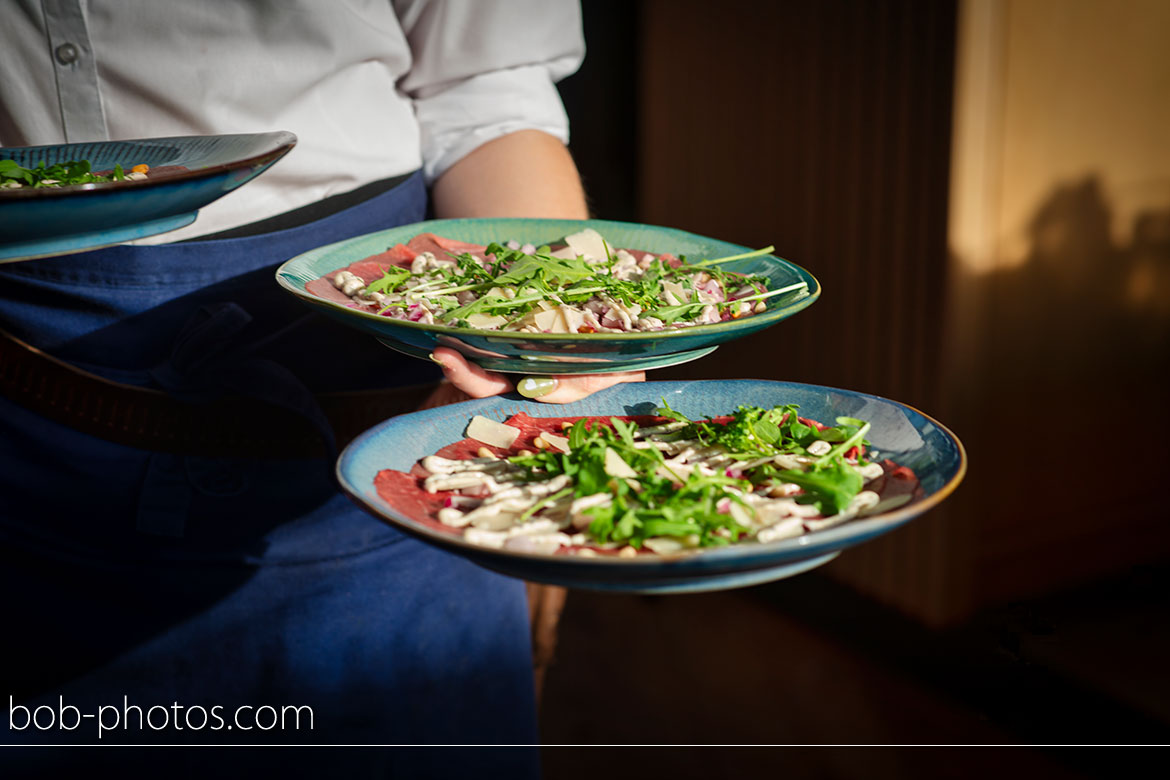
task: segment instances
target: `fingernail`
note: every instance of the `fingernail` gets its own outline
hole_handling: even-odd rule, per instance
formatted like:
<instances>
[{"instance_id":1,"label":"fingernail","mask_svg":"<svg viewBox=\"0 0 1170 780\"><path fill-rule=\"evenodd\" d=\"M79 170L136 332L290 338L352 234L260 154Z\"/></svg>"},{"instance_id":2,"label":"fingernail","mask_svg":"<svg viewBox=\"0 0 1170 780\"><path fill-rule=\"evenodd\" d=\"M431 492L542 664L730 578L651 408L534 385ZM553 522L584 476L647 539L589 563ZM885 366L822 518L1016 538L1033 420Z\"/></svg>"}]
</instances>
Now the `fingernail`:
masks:
<instances>
[{"instance_id":1,"label":"fingernail","mask_svg":"<svg viewBox=\"0 0 1170 780\"><path fill-rule=\"evenodd\" d=\"M438 358L433 353L429 353L428 356L429 359L441 367L445 372L449 368Z\"/></svg>"},{"instance_id":2,"label":"fingernail","mask_svg":"<svg viewBox=\"0 0 1170 780\"><path fill-rule=\"evenodd\" d=\"M552 377L526 377L517 384L517 392L523 396L529 398L539 398L548 394L555 390L557 385L557 380Z\"/></svg>"}]
</instances>

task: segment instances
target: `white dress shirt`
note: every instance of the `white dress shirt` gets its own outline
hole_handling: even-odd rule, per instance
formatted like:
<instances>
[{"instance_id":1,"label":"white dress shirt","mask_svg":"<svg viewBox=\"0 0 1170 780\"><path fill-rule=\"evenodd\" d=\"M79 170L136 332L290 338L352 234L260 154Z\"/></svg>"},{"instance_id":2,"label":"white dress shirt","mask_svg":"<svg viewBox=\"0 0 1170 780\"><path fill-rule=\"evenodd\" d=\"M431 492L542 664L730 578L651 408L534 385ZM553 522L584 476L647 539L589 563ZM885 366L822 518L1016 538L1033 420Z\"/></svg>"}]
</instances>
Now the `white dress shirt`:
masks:
<instances>
[{"instance_id":1,"label":"white dress shirt","mask_svg":"<svg viewBox=\"0 0 1170 780\"><path fill-rule=\"evenodd\" d=\"M288 130L299 136L295 150L259 178L201 210L195 224L144 242L175 241L263 219L366 184L422 168L429 184L476 146L519 129L539 129L568 142L568 122L553 83L575 71L585 54L577 0L0 0L0 147L98 140Z\"/></svg>"}]
</instances>

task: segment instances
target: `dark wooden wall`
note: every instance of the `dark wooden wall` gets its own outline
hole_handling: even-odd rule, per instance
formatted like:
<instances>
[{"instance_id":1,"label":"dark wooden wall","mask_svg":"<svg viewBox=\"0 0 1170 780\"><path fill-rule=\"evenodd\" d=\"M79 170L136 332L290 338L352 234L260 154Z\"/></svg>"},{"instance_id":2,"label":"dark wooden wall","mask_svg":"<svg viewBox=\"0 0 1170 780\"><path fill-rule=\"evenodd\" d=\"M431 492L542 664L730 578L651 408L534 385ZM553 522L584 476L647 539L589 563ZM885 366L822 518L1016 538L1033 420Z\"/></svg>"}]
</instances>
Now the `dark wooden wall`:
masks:
<instances>
[{"instance_id":1,"label":"dark wooden wall","mask_svg":"<svg viewBox=\"0 0 1170 780\"><path fill-rule=\"evenodd\" d=\"M735 1L719 3L666 1L644 3L640 140L640 217L648 222L671 225L753 246L776 245L779 254L809 269L825 286L821 300L806 312L758 336L722 347L714 356L661 375L785 379L865 390L929 408L936 403L941 312L946 276L946 228L954 32L954 3L901 1L777 3Z\"/></svg>"},{"instance_id":2,"label":"dark wooden wall","mask_svg":"<svg viewBox=\"0 0 1170 780\"><path fill-rule=\"evenodd\" d=\"M947 226L956 14L954 0L828 0L813 2L655 0L641 4L638 95L637 218L757 247L774 244L777 253L809 269L823 283L823 296L811 309L758 335L725 346L699 362L655 372L653 378L759 378L796 381L856 389L901 400L946 419L941 370L948 275ZM945 510L843 556L826 570L865 592L929 621L944 622L970 609L971 583L965 540L970 524L953 523Z\"/></svg>"},{"instance_id":3,"label":"dark wooden wall","mask_svg":"<svg viewBox=\"0 0 1170 780\"><path fill-rule=\"evenodd\" d=\"M654 372L652 378L765 378L838 386L885 395L939 414L943 312L947 280L946 236L956 9L954 0L827 0L816 2L653 0L637 3L590 0L583 5L589 50L583 70L561 85L573 125L573 147L597 216L668 225L754 247L775 244L777 253L809 269L823 283L823 296L812 308L764 333L724 346L699 362ZM946 518L938 513L929 526L904 530L892 542L873 542L834 564L837 575L909 611L940 613L954 607L956 586L938 551L948 543ZM927 608L904 594L935 593Z\"/></svg>"}]
</instances>

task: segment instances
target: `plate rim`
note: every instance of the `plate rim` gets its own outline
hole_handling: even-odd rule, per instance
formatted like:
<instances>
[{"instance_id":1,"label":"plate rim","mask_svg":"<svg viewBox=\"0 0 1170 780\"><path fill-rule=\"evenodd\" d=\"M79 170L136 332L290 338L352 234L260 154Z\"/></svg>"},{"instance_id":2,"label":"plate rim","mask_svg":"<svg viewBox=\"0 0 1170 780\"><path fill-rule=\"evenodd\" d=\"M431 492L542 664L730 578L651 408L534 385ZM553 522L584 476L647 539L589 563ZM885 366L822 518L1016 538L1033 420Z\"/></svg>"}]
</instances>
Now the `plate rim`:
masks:
<instances>
[{"instance_id":1,"label":"plate rim","mask_svg":"<svg viewBox=\"0 0 1170 780\"><path fill-rule=\"evenodd\" d=\"M263 163L273 155L283 156L297 144L299 138L290 131L279 130L253 133L172 136L130 139L116 139L18 147L0 147L0 159L13 159L4 155L11 152L34 152L40 149L59 149L63 147L99 144L136 144L189 142L195 140L248 138L258 142L269 140L269 145L260 151L238 159L199 168L170 172L154 178L69 185L62 187L0 189L0 202L69 197L94 197L88 193L106 193L148 188L178 182L205 178Z\"/></svg>"},{"instance_id":2,"label":"plate rim","mask_svg":"<svg viewBox=\"0 0 1170 780\"><path fill-rule=\"evenodd\" d=\"M62 256L77 251L91 251L119 245L131 241L180 229L195 222L197 215L197 210L143 223L137 223L120 228L110 228L90 233L79 233L69 234L56 239L41 239L0 245L0 265ZM83 249L67 245L73 242L81 242ZM28 254L30 248L38 253ZM94 245L88 241L101 241Z\"/></svg>"},{"instance_id":3,"label":"plate rim","mask_svg":"<svg viewBox=\"0 0 1170 780\"><path fill-rule=\"evenodd\" d=\"M626 357L620 360L601 360L582 363L559 363L550 360L536 359L527 362L520 358L474 358L474 362L487 370L506 374L571 376L592 375L602 376L607 374L654 370L682 365L705 357L715 351L720 345L712 344L706 346L644 357ZM426 359L425 350L402 342L393 343L386 336L373 336L377 341L385 347L400 354L417 359Z\"/></svg>"}]
</instances>

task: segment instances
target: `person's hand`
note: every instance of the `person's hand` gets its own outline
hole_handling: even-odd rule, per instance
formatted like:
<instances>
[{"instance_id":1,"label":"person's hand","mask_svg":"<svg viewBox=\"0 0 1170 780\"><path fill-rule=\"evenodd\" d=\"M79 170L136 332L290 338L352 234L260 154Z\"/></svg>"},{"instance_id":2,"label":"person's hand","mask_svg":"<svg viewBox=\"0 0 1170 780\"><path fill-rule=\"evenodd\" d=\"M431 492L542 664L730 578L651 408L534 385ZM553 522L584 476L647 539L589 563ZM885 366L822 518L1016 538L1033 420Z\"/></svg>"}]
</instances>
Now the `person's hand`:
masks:
<instances>
[{"instance_id":1,"label":"person's hand","mask_svg":"<svg viewBox=\"0 0 1170 780\"><path fill-rule=\"evenodd\" d=\"M562 404L574 402L618 383L645 381L644 371L608 374L556 377L524 377L517 385L518 392L527 397L547 403ZM477 365L470 363L456 350L441 346L432 353L432 359L442 367L445 378L453 388L472 398L481 398L507 392L513 389L512 381L500 374L487 371ZM449 403L456 399L444 399L440 403Z\"/></svg>"}]
</instances>

